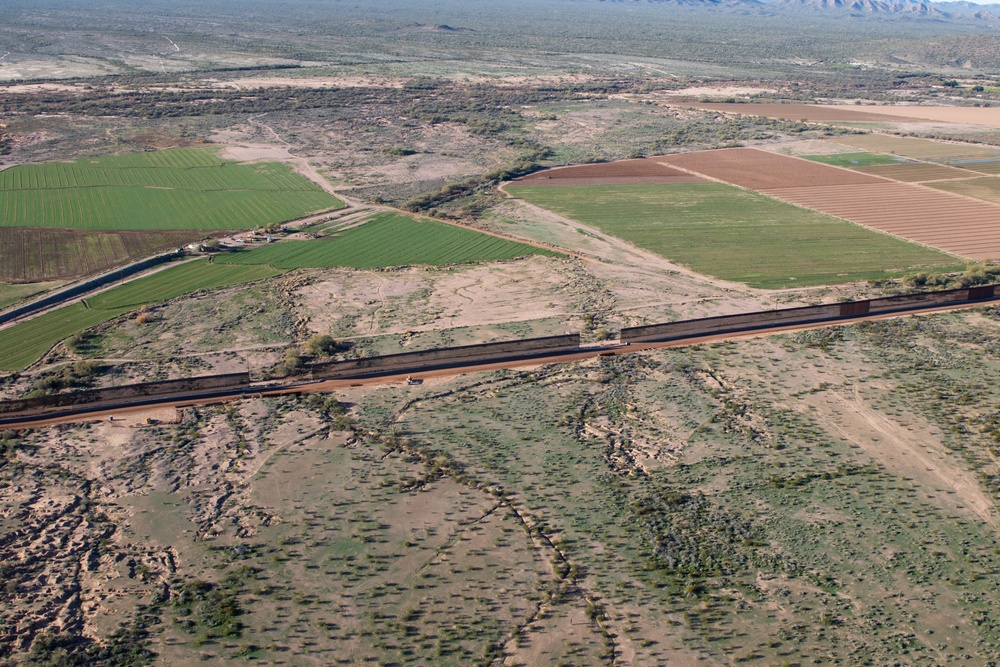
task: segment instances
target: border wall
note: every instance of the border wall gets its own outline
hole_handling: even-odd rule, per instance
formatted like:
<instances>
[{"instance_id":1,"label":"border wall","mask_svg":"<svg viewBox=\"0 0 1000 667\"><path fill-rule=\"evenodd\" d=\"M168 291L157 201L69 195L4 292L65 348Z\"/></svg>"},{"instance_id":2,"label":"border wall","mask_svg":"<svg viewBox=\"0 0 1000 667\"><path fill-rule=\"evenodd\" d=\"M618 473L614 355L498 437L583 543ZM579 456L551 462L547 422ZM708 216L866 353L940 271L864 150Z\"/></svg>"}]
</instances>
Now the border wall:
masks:
<instances>
[{"instance_id":1,"label":"border wall","mask_svg":"<svg viewBox=\"0 0 1000 667\"><path fill-rule=\"evenodd\" d=\"M440 369L467 364L471 362L498 362L505 359L570 353L580 351L580 334L565 335L436 349L382 356L330 362L311 366L311 379L359 378L410 371Z\"/></svg>"},{"instance_id":2,"label":"border wall","mask_svg":"<svg viewBox=\"0 0 1000 667\"><path fill-rule=\"evenodd\" d=\"M79 405L90 405L166 395L178 392L194 392L229 388L249 385L250 377L248 373L237 373L170 380L54 394L33 398L8 401L0 401L0 415L34 414L49 409L68 407Z\"/></svg>"},{"instance_id":3,"label":"border wall","mask_svg":"<svg viewBox=\"0 0 1000 667\"><path fill-rule=\"evenodd\" d=\"M621 332L620 343L655 342L689 339L693 341L705 336L746 331L760 331L783 326L824 322L847 322L858 317L998 300L1000 296L1000 284L968 288L894 296L868 300L747 313L625 328ZM565 335L434 349L382 356L329 362L311 365L307 373L291 379L295 381L364 378L406 373L416 373L481 363L485 364L582 352L580 334ZM86 406L98 409L104 404L119 405L126 401L155 403L155 397L198 393L233 394L261 388L252 384L249 373L235 373L146 383L50 395L29 399L0 401L0 422L14 422L20 417L37 416L61 408L82 412Z\"/></svg>"},{"instance_id":4,"label":"border wall","mask_svg":"<svg viewBox=\"0 0 1000 667\"><path fill-rule=\"evenodd\" d=\"M847 320L855 317L900 311L990 300L998 297L1000 285L987 286L886 297L868 300L755 312L625 328L621 330L621 343L652 342L662 342L710 335L771 328L792 325Z\"/></svg>"}]
</instances>

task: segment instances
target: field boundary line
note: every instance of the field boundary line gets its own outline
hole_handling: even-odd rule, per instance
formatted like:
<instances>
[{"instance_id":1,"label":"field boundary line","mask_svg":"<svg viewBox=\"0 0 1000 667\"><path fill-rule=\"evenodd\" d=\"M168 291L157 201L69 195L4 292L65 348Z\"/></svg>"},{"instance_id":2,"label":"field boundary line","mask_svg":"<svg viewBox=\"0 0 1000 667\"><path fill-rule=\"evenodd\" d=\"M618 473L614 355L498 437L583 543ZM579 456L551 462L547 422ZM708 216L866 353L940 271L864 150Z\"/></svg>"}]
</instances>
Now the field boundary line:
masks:
<instances>
[{"instance_id":1,"label":"field boundary line","mask_svg":"<svg viewBox=\"0 0 1000 667\"><path fill-rule=\"evenodd\" d=\"M733 183L682 167L670 165L687 172L726 185L775 200L802 210L820 214L836 220L844 222L906 242L949 255L965 262L973 261L970 258L933 246L874 227L827 212L817 209L759 190ZM881 180L888 184L917 186L919 183L910 183L868 174L863 174ZM749 148L753 150L763 153L800 160L810 164L818 164L802 157L773 153L759 149ZM864 173L834 165L823 165L856 174ZM840 186L820 186L823 187L853 187L853 185L842 185ZM936 192L943 192L934 188L926 189ZM973 202L988 203L971 198ZM871 185L879 185L877 182Z\"/></svg>"},{"instance_id":2,"label":"field boundary line","mask_svg":"<svg viewBox=\"0 0 1000 667\"><path fill-rule=\"evenodd\" d=\"M954 257L963 262L967 263L975 260L959 254L906 237L898 235L889 231L869 226L859 222L838 216L832 213L809 207L805 205L788 200L773 194L751 190L761 195L804 210L821 214L839 221L845 222L867 230L881 234ZM911 183L899 182L899 185L916 185Z\"/></svg>"}]
</instances>

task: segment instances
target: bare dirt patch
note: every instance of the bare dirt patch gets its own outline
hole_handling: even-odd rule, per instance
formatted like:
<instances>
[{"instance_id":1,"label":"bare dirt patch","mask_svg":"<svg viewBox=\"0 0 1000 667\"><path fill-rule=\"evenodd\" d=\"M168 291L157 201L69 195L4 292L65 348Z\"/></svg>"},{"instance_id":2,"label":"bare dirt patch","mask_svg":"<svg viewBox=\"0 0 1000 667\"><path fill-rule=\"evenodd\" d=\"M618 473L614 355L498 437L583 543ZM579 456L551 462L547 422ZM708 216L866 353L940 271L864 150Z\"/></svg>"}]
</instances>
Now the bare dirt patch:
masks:
<instances>
[{"instance_id":1,"label":"bare dirt patch","mask_svg":"<svg viewBox=\"0 0 1000 667\"><path fill-rule=\"evenodd\" d=\"M260 160L290 161L296 159L291 154L286 147L261 144L228 145L220 151L220 157L240 162L246 162Z\"/></svg>"},{"instance_id":2,"label":"bare dirt patch","mask_svg":"<svg viewBox=\"0 0 1000 667\"><path fill-rule=\"evenodd\" d=\"M765 93L773 93L778 91L773 88L742 86L733 85L731 86L695 86L667 92L666 94L672 96L708 96L715 95L724 96L755 95Z\"/></svg>"},{"instance_id":3,"label":"bare dirt patch","mask_svg":"<svg viewBox=\"0 0 1000 667\"><path fill-rule=\"evenodd\" d=\"M574 285L571 273L563 263L541 258L532 258L513 262L439 270L412 269L390 272L335 271L328 274L327 280L300 288L299 299L313 329L323 333L336 331L339 336L400 335L424 331L465 327L478 327L551 318L555 321L571 321L577 317L576 306L585 296L585 285Z\"/></svg>"},{"instance_id":4,"label":"bare dirt patch","mask_svg":"<svg viewBox=\"0 0 1000 667\"><path fill-rule=\"evenodd\" d=\"M0 88L5 94L32 94L44 92L83 92L84 89L82 85L70 84L46 83L39 83L35 84L18 84L6 86Z\"/></svg>"},{"instance_id":5,"label":"bare dirt patch","mask_svg":"<svg viewBox=\"0 0 1000 667\"><path fill-rule=\"evenodd\" d=\"M855 152L855 148L841 145L825 139L800 140L796 139L777 142L772 142L759 147L766 150L784 155L801 156L829 155L842 153Z\"/></svg>"},{"instance_id":6,"label":"bare dirt patch","mask_svg":"<svg viewBox=\"0 0 1000 667\"><path fill-rule=\"evenodd\" d=\"M472 160L463 160L453 156L429 154L419 154L403 157L390 164L371 169L366 175L370 178L388 182L400 182L429 181L451 177L457 177L473 173L477 170L477 166Z\"/></svg>"},{"instance_id":7,"label":"bare dirt patch","mask_svg":"<svg viewBox=\"0 0 1000 667\"><path fill-rule=\"evenodd\" d=\"M890 119L898 121L928 120L950 123L1000 127L1000 114L996 108L972 107L930 106L888 106L858 105L853 108L855 113L860 113L883 120ZM823 105L818 108L835 112L841 111L840 107Z\"/></svg>"}]
</instances>

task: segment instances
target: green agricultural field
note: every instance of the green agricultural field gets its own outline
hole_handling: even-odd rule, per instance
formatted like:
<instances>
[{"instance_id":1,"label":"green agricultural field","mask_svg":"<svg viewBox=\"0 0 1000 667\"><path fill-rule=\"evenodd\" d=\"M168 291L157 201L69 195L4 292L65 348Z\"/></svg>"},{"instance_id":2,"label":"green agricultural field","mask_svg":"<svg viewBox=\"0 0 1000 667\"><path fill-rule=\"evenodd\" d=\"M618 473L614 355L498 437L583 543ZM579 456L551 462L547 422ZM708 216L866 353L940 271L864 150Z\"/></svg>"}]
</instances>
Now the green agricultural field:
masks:
<instances>
[{"instance_id":1,"label":"green agricultural field","mask_svg":"<svg viewBox=\"0 0 1000 667\"><path fill-rule=\"evenodd\" d=\"M895 164L902 161L898 158L888 155L877 154L865 152L852 153L834 154L825 155L805 156L808 160L834 166L847 167L859 167L890 164Z\"/></svg>"},{"instance_id":2,"label":"green agricultural field","mask_svg":"<svg viewBox=\"0 0 1000 667\"><path fill-rule=\"evenodd\" d=\"M57 287L63 283L60 281L50 281L52 282L23 284L8 284L0 283L0 309L6 308L11 305L31 296Z\"/></svg>"},{"instance_id":3,"label":"green agricultural field","mask_svg":"<svg viewBox=\"0 0 1000 667\"><path fill-rule=\"evenodd\" d=\"M37 360L56 343L96 325L148 304L154 304L195 291L211 289L255 281L277 275L283 272L267 266L216 265L204 259L171 268L107 291L88 299L39 316L0 332L0 370L11 371L21 369Z\"/></svg>"},{"instance_id":4,"label":"green agricultural field","mask_svg":"<svg viewBox=\"0 0 1000 667\"><path fill-rule=\"evenodd\" d=\"M530 254L553 255L557 253L440 222L416 219L393 213L383 213L362 225L321 240L281 242L249 251L218 257L216 263L257 265L264 264L283 269L348 267L364 269L411 265L441 265L509 259Z\"/></svg>"},{"instance_id":5,"label":"green agricultural field","mask_svg":"<svg viewBox=\"0 0 1000 667\"><path fill-rule=\"evenodd\" d=\"M16 166L0 172L0 227L44 227L87 230L228 230L247 229L295 219L317 211L341 208L344 204L318 186L281 163L242 164L221 160L211 149L180 149L60 163Z\"/></svg>"},{"instance_id":6,"label":"green agricultural field","mask_svg":"<svg viewBox=\"0 0 1000 667\"><path fill-rule=\"evenodd\" d=\"M953 256L869 230L856 225L723 184L697 183L689 184L600 185L588 186L508 186L508 192L529 202L594 227L704 274L767 289L841 283L898 276L916 271L960 268L959 260Z\"/></svg>"}]
</instances>

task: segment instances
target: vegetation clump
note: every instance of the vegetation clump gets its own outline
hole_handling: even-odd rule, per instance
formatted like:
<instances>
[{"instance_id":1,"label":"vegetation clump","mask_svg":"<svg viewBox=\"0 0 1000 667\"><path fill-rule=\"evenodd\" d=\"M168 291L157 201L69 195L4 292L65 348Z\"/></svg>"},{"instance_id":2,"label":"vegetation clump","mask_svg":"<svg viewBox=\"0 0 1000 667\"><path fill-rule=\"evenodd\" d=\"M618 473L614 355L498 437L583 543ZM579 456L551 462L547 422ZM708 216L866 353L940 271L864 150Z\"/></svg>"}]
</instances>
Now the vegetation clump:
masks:
<instances>
[{"instance_id":1,"label":"vegetation clump","mask_svg":"<svg viewBox=\"0 0 1000 667\"><path fill-rule=\"evenodd\" d=\"M34 381L26 394L25 398L34 398L59 392L65 390L92 386L94 382L103 369L103 365L91 361L81 360L61 367L53 371L39 375Z\"/></svg>"},{"instance_id":2,"label":"vegetation clump","mask_svg":"<svg viewBox=\"0 0 1000 667\"><path fill-rule=\"evenodd\" d=\"M246 565L231 572L217 584L199 579L193 579L184 583L173 597L172 604L176 618L175 623L191 633L200 633L200 640L223 639L234 639L242 636L244 627L239 617L244 613L239 598L248 578L255 574L254 570Z\"/></svg>"},{"instance_id":3,"label":"vegetation clump","mask_svg":"<svg viewBox=\"0 0 1000 667\"><path fill-rule=\"evenodd\" d=\"M923 272L906 275L902 280L903 284L908 287L951 289L959 289L995 283L1000 279L1000 264L990 263L980 263L971 266L961 273L933 273Z\"/></svg>"}]
</instances>

